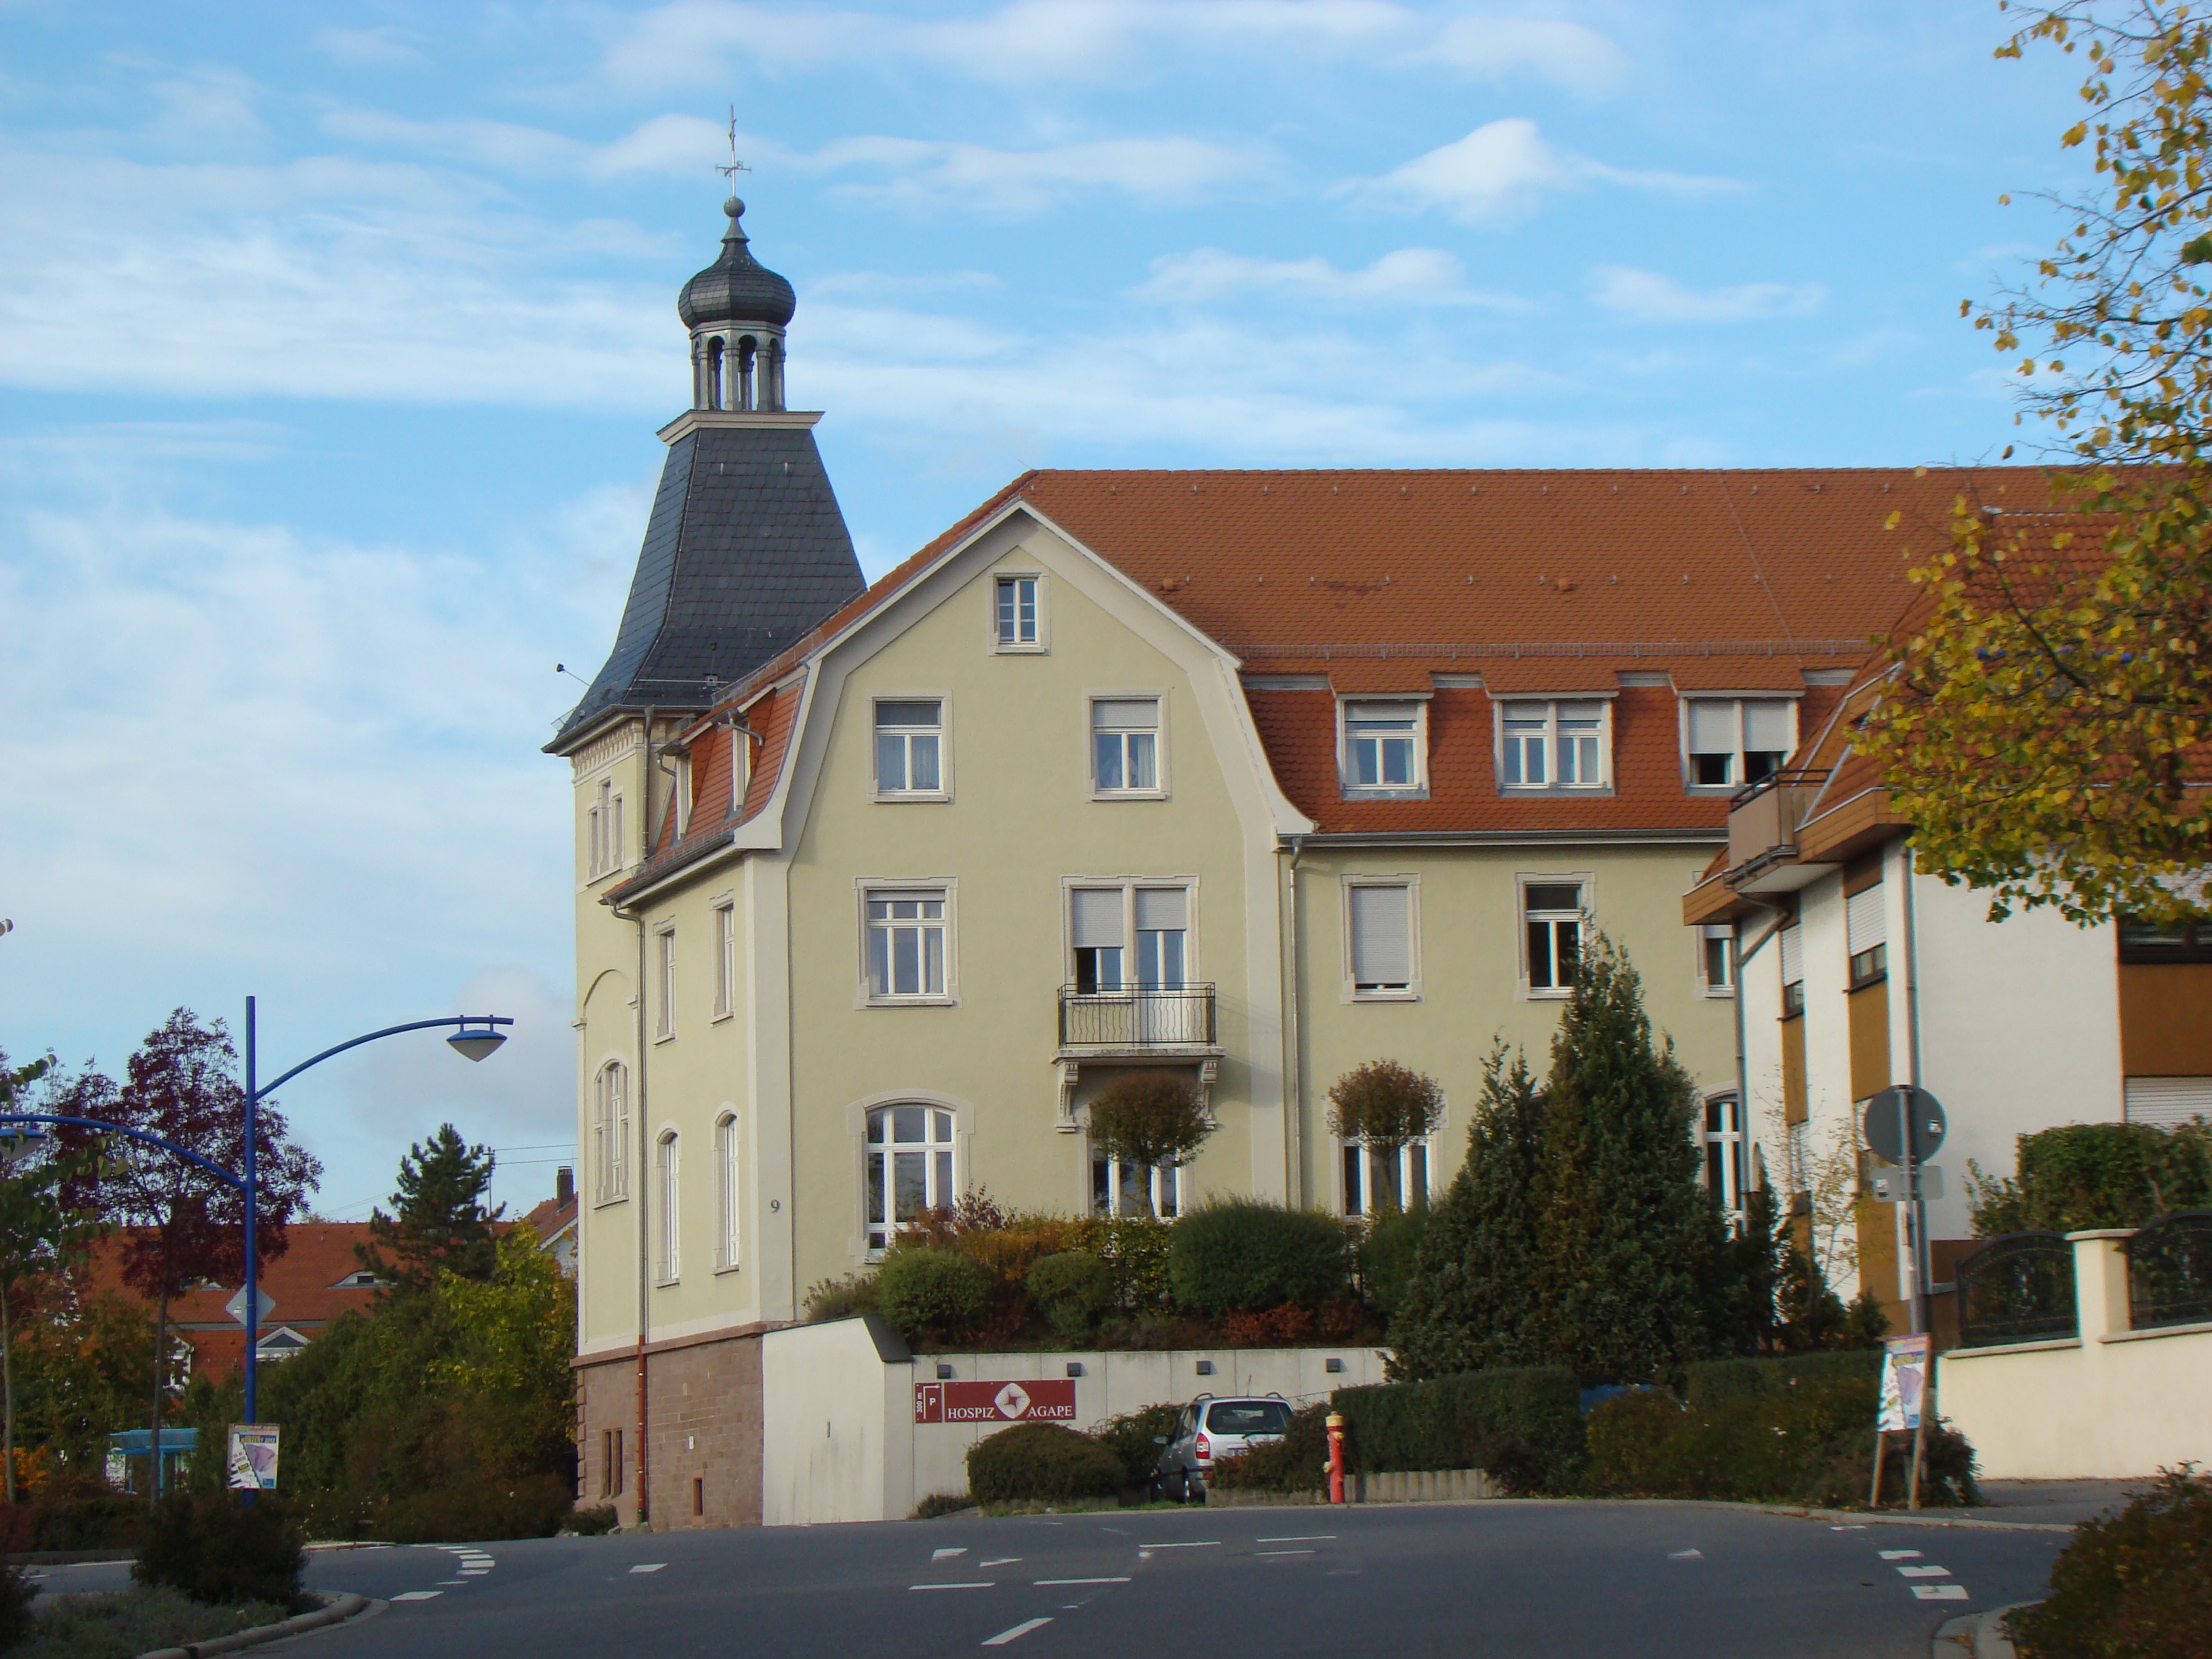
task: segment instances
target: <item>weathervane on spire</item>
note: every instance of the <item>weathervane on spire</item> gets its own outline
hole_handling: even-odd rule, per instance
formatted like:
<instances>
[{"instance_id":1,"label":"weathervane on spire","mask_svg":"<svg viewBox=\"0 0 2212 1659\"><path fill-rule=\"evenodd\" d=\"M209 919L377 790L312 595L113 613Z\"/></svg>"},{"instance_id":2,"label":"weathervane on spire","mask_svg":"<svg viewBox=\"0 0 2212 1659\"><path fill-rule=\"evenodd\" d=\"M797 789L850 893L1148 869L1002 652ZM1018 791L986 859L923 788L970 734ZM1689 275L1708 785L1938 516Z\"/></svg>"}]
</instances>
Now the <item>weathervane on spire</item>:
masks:
<instances>
[{"instance_id":1,"label":"weathervane on spire","mask_svg":"<svg viewBox=\"0 0 2212 1659\"><path fill-rule=\"evenodd\" d=\"M733 105L730 106L727 136L730 156L729 165L717 167L715 170L730 179L733 188L736 172L751 172L750 167L738 158L736 145L737 129Z\"/></svg>"}]
</instances>

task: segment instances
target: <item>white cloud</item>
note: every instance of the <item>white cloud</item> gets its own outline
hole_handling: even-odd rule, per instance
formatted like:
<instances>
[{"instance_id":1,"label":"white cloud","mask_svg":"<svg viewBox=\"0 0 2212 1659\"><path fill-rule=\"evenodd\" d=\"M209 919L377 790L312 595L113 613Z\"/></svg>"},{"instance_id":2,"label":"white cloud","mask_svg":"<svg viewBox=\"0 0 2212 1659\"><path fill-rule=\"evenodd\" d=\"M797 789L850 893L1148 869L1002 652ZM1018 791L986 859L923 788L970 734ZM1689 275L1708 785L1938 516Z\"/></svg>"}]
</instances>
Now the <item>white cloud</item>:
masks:
<instances>
[{"instance_id":1,"label":"white cloud","mask_svg":"<svg viewBox=\"0 0 2212 1659\"><path fill-rule=\"evenodd\" d=\"M855 10L803 10L726 0L679 0L645 13L610 47L605 69L617 82L634 87L727 84L733 58L782 74L861 67L887 70L913 67L988 83L1026 86L1051 82L1121 85L1173 70L1285 52L1336 65L1362 62L1391 67L1431 63L1462 78L1494 80L1522 74L1584 94L1608 90L1622 78L1626 60L1614 43L1590 27L1560 21L1468 17L1445 19L1386 0L1021 0L977 17L931 19Z\"/></svg>"},{"instance_id":2,"label":"white cloud","mask_svg":"<svg viewBox=\"0 0 2212 1659\"><path fill-rule=\"evenodd\" d=\"M331 61L349 67L412 69L426 66L429 60L424 53L399 37L398 32L390 27L365 29L325 27L313 35L311 44Z\"/></svg>"},{"instance_id":3,"label":"white cloud","mask_svg":"<svg viewBox=\"0 0 2212 1659\"><path fill-rule=\"evenodd\" d=\"M1442 250L1413 246L1385 253L1363 270L1346 270L1317 256L1293 261L1254 258L1211 248L1155 258L1151 279L1130 291L1132 297L1166 303L1200 304L1236 295L1269 293L1289 294L1335 304L1407 306L1480 306L1504 309L1524 309L1526 302L1510 295L1468 289L1462 260Z\"/></svg>"},{"instance_id":4,"label":"white cloud","mask_svg":"<svg viewBox=\"0 0 2212 1659\"><path fill-rule=\"evenodd\" d=\"M680 177L697 175L726 149L725 129L697 117L671 113L653 117L614 141L596 145L547 129L480 118L421 122L374 109L347 107L325 112L319 122L324 132L351 143L404 150L465 165L527 174L574 176L602 180L641 173Z\"/></svg>"},{"instance_id":5,"label":"white cloud","mask_svg":"<svg viewBox=\"0 0 2212 1659\"><path fill-rule=\"evenodd\" d=\"M1741 188L1734 180L1664 172L1619 168L1565 151L1544 138L1535 120L1520 117L1495 119L1450 143L1416 157L1375 179L1352 181L1339 187L1337 192L1373 207L1413 211L1438 209L1463 223L1512 222L1533 213L1546 194L1603 183L1678 195L1714 194Z\"/></svg>"},{"instance_id":6,"label":"white cloud","mask_svg":"<svg viewBox=\"0 0 2212 1659\"><path fill-rule=\"evenodd\" d=\"M1039 213L1073 198L1100 192L1116 192L1148 205L1187 204L1205 200L1229 189L1264 180L1276 172L1276 163L1267 154L1177 137L1103 140L1024 151L998 149L975 144L870 137L836 140L812 155L786 158L799 169L827 175L863 169L890 175L877 182L835 184L830 194L845 199L880 201L916 210L952 206L990 213L1017 215Z\"/></svg>"},{"instance_id":7,"label":"white cloud","mask_svg":"<svg viewBox=\"0 0 2212 1659\"><path fill-rule=\"evenodd\" d=\"M1701 291L1687 289L1665 275L1627 267L1603 266L1596 271L1595 302L1603 308L1638 321L1672 323L1725 323L1808 314L1819 309L1826 298L1826 289L1816 283L1753 283L1723 286Z\"/></svg>"}]
</instances>

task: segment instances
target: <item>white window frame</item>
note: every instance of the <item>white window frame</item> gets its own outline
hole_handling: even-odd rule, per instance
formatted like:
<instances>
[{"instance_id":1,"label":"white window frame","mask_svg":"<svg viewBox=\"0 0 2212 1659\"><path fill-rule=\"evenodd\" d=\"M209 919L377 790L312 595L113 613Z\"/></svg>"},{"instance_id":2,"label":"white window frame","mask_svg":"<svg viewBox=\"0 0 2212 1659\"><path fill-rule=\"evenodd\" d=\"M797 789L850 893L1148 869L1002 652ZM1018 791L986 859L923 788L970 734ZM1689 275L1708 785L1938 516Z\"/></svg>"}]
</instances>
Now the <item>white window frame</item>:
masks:
<instances>
[{"instance_id":1,"label":"white window frame","mask_svg":"<svg viewBox=\"0 0 2212 1659\"><path fill-rule=\"evenodd\" d=\"M593 803L586 811L586 879L588 884L624 869L624 850L622 843L623 795L616 789L611 779L603 777L599 782Z\"/></svg>"},{"instance_id":2,"label":"white window frame","mask_svg":"<svg viewBox=\"0 0 2212 1659\"><path fill-rule=\"evenodd\" d=\"M869 702L868 764L872 799L880 803L940 803L952 800L952 707L950 694L942 690L873 693ZM938 705L939 785L935 789L886 788L881 778L878 750L879 731L878 709L884 704L934 702ZM919 732L927 729L893 727L893 731ZM911 771L911 744L908 749L909 775Z\"/></svg>"},{"instance_id":3,"label":"white window frame","mask_svg":"<svg viewBox=\"0 0 2212 1659\"><path fill-rule=\"evenodd\" d=\"M1581 897L1577 940L1578 949L1586 946L1594 914L1594 872L1549 873L1516 872L1516 942L1519 963L1518 998L1523 1000L1564 1000L1572 994L1572 984L1540 987L1532 984L1533 966L1528 948L1528 927L1532 921L1528 895L1531 887L1573 884L1579 886ZM1565 913L1548 909L1539 913L1540 917L1553 924L1566 919ZM1556 953L1556 933L1553 948Z\"/></svg>"},{"instance_id":4,"label":"white window frame","mask_svg":"<svg viewBox=\"0 0 2212 1659\"><path fill-rule=\"evenodd\" d=\"M1744 1133L1742 1107L1733 1090L1702 1097L1698 1122L1700 1184L1711 1192L1717 1151L1721 1178L1718 1194L1722 1212L1732 1228L1741 1227L1748 1174L1748 1136ZM1720 1117L1720 1127L1711 1127L1717 1108Z\"/></svg>"},{"instance_id":5,"label":"white window frame","mask_svg":"<svg viewBox=\"0 0 2212 1659\"><path fill-rule=\"evenodd\" d=\"M653 930L655 940L655 987L657 1004L654 1030L656 1044L673 1041L677 1030L675 1012L677 986L676 926L672 921L657 925Z\"/></svg>"},{"instance_id":6,"label":"white window frame","mask_svg":"<svg viewBox=\"0 0 2212 1659\"><path fill-rule=\"evenodd\" d=\"M1574 696L1510 697L1501 693L1493 697L1494 723L1493 762L1496 787L1502 794L1605 796L1614 791L1613 698L1598 693ZM1600 711L1596 736L1599 777L1592 782L1562 783L1557 779L1559 707L1567 703L1595 704ZM1541 742L1546 762L1547 781L1540 783L1508 782L1506 757L1508 710L1540 706L1544 711Z\"/></svg>"},{"instance_id":7,"label":"white window frame","mask_svg":"<svg viewBox=\"0 0 2212 1659\"><path fill-rule=\"evenodd\" d=\"M1732 924L1705 924L1693 930L1697 942L1696 978L1698 994L1707 998L1731 999L1736 994L1734 977L1735 928ZM1715 960L1712 948L1719 946L1723 977L1716 981L1711 971Z\"/></svg>"},{"instance_id":8,"label":"white window frame","mask_svg":"<svg viewBox=\"0 0 2212 1659\"><path fill-rule=\"evenodd\" d=\"M670 1287L681 1281L680 1134L675 1127L665 1126L654 1139L654 1181L658 1214L654 1218L655 1266L656 1285Z\"/></svg>"},{"instance_id":9,"label":"white window frame","mask_svg":"<svg viewBox=\"0 0 2212 1659\"><path fill-rule=\"evenodd\" d=\"M1777 702L1787 705L1789 723L1788 741L1777 763L1777 769L1785 765L1800 742L1799 698L1770 693L1712 694L1683 693L1678 699L1678 722L1681 774L1686 792L1692 795L1727 796L1746 787L1745 705L1753 702ZM1690 736L1692 704L1697 702L1723 702L1733 704L1734 748L1730 753L1730 781L1718 785L1698 782Z\"/></svg>"},{"instance_id":10,"label":"white window frame","mask_svg":"<svg viewBox=\"0 0 2212 1659\"><path fill-rule=\"evenodd\" d=\"M1407 1002L1422 999L1422 971L1419 876L1414 873L1382 874L1360 873L1340 876L1340 929L1342 939L1342 982L1340 1000L1346 1002ZM1404 988L1360 988L1356 979L1353 945L1352 893L1358 889L1370 887L1404 889L1407 893L1409 981Z\"/></svg>"},{"instance_id":11,"label":"white window frame","mask_svg":"<svg viewBox=\"0 0 2212 1659\"><path fill-rule=\"evenodd\" d=\"M1048 651L1048 580L1042 568L1008 568L994 570L989 590L988 629L992 649L998 654L1046 654ZM1000 599L1003 586L1024 581L1033 583L1035 637L1030 640L1008 640L1001 636L1000 623Z\"/></svg>"},{"instance_id":12,"label":"white window frame","mask_svg":"<svg viewBox=\"0 0 2212 1659\"><path fill-rule=\"evenodd\" d=\"M715 981L714 1006L710 1023L719 1023L734 1015L738 958L738 940L734 895L725 893L710 901L714 927L715 954Z\"/></svg>"},{"instance_id":13,"label":"white window frame","mask_svg":"<svg viewBox=\"0 0 2212 1659\"><path fill-rule=\"evenodd\" d=\"M1340 1214L1349 1217L1376 1214L1373 1187L1374 1161L1380 1152L1365 1146L1355 1138L1338 1140L1337 1176ZM1407 1201L1400 1207L1406 1209L1427 1206L1433 1199L1436 1190L1437 1161L1434 1135L1407 1145L1398 1151L1400 1183ZM1358 1170L1355 1191L1353 1169ZM1358 1154L1356 1167L1352 1155Z\"/></svg>"},{"instance_id":14,"label":"white window frame","mask_svg":"<svg viewBox=\"0 0 2212 1659\"><path fill-rule=\"evenodd\" d=\"M1189 1202L1188 1184L1185 1178L1188 1164L1152 1166L1148 1184L1152 1213L1165 1220L1178 1218ZM1121 1218L1102 1208L1097 1195L1101 1167L1104 1169L1106 1188L1110 1204L1119 1205L1125 1165L1092 1148L1090 1162L1091 1179L1086 1212L1093 1216L1108 1215L1111 1218ZM1132 1210L1126 1214L1140 1216L1147 1212Z\"/></svg>"},{"instance_id":15,"label":"white window frame","mask_svg":"<svg viewBox=\"0 0 2212 1659\"><path fill-rule=\"evenodd\" d=\"M739 1118L734 1107L726 1105L715 1118L714 1133L717 1183L716 1242L714 1271L719 1273L734 1271L741 1267L742 1172L743 1142Z\"/></svg>"},{"instance_id":16,"label":"white window frame","mask_svg":"<svg viewBox=\"0 0 2212 1659\"><path fill-rule=\"evenodd\" d=\"M1060 912L1063 934L1064 985L1073 986L1078 981L1073 894L1076 890L1119 891L1122 920L1123 977L1118 991L1099 992L1099 995L1127 994L1139 988L1187 988L1207 983L1200 969L1198 910L1200 882L1196 876L1116 875L1094 877L1062 875ZM1185 918L1182 988L1139 988L1135 906L1139 890L1179 890L1184 894Z\"/></svg>"},{"instance_id":17,"label":"white window frame","mask_svg":"<svg viewBox=\"0 0 2212 1659\"><path fill-rule=\"evenodd\" d=\"M1336 745L1341 797L1347 799L1418 799L1428 798L1430 787L1429 750L1429 696L1425 693L1390 695L1339 696L1336 699ZM1413 738L1413 781L1410 786L1365 785L1357 782L1352 746L1352 709L1363 706L1380 704L1412 704L1414 708Z\"/></svg>"},{"instance_id":18,"label":"white window frame","mask_svg":"<svg viewBox=\"0 0 2212 1659\"><path fill-rule=\"evenodd\" d=\"M675 819L672 840L679 841L688 833L693 811L695 760L690 751L687 750L678 756L673 776L674 793L673 805Z\"/></svg>"},{"instance_id":19,"label":"white window frame","mask_svg":"<svg viewBox=\"0 0 2212 1659\"><path fill-rule=\"evenodd\" d=\"M618 1058L605 1059L594 1074L593 1128L596 1172L595 1207L623 1201L627 1199L627 1152L629 1118L629 1097L627 1065Z\"/></svg>"},{"instance_id":20,"label":"white window frame","mask_svg":"<svg viewBox=\"0 0 2212 1659\"><path fill-rule=\"evenodd\" d=\"M894 1155L901 1147L922 1153L925 1179L924 1207L941 1207L957 1202L962 1190L965 1148L960 1115L953 1109L926 1099L888 1101L866 1109L860 1117L862 1162L860 1194L862 1215L861 1244L866 1260L880 1260L894 1236L906 1229L893 1215L872 1213L869 1201L875 1164L883 1164L882 1188L884 1211L896 1211L896 1181ZM924 1111L925 1139L919 1142L897 1142L889 1139L893 1114L906 1108ZM880 1116L887 1125L884 1141L870 1139L870 1126ZM938 1154L943 1154L950 1162L940 1165ZM881 1233L881 1243L871 1237Z\"/></svg>"},{"instance_id":21,"label":"white window frame","mask_svg":"<svg viewBox=\"0 0 2212 1659\"><path fill-rule=\"evenodd\" d=\"M958 1003L957 912L957 878L855 878L857 939L856 1008L951 1006ZM943 899L944 985L941 992L905 995L874 995L869 972L870 924L868 908L871 896L911 897L933 894Z\"/></svg>"},{"instance_id":22,"label":"white window frame","mask_svg":"<svg viewBox=\"0 0 2212 1659\"><path fill-rule=\"evenodd\" d=\"M1167 696L1164 689L1135 689L1121 690L1092 689L1085 693L1083 750L1085 779L1091 799L1098 801L1158 800L1168 799L1170 790ZM1153 702L1157 722L1153 728L1154 785L1143 788L1103 788L1098 782L1097 758L1097 706L1103 702ZM1126 734L1143 730L1136 727L1109 728Z\"/></svg>"}]
</instances>

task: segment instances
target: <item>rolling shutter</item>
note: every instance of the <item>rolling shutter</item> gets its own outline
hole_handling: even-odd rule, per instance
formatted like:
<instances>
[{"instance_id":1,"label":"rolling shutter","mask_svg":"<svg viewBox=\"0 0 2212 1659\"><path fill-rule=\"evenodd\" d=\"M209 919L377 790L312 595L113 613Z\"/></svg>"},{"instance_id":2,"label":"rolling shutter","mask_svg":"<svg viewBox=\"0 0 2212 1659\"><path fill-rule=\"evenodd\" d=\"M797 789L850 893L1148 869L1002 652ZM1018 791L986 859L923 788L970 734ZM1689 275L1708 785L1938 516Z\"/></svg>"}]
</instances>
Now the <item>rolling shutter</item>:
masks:
<instances>
[{"instance_id":1,"label":"rolling shutter","mask_svg":"<svg viewBox=\"0 0 2212 1659\"><path fill-rule=\"evenodd\" d=\"M1748 752L1788 753L1790 750L1790 703L1782 700L1746 701L1743 706L1744 726L1744 748Z\"/></svg>"},{"instance_id":2,"label":"rolling shutter","mask_svg":"<svg viewBox=\"0 0 2212 1659\"><path fill-rule=\"evenodd\" d=\"M1847 952L1853 957L1885 942L1886 916L1883 884L1878 883L1847 898Z\"/></svg>"},{"instance_id":3,"label":"rolling shutter","mask_svg":"<svg viewBox=\"0 0 2212 1659\"><path fill-rule=\"evenodd\" d=\"M1352 972L1355 985L1364 987L1399 987L1411 982L1409 889L1403 886L1359 886L1350 889Z\"/></svg>"},{"instance_id":4,"label":"rolling shutter","mask_svg":"<svg viewBox=\"0 0 2212 1659\"><path fill-rule=\"evenodd\" d=\"M1779 939L1782 981L1785 985L1801 981L1803 976L1802 930L1796 925L1782 930Z\"/></svg>"},{"instance_id":5,"label":"rolling shutter","mask_svg":"<svg viewBox=\"0 0 2212 1659\"><path fill-rule=\"evenodd\" d=\"M2130 1077L2124 1080L2124 1116L2128 1122L2170 1127L2183 1125L2199 1115L2212 1118L2212 1077Z\"/></svg>"},{"instance_id":6,"label":"rolling shutter","mask_svg":"<svg viewBox=\"0 0 2212 1659\"><path fill-rule=\"evenodd\" d=\"M1688 706L1688 731L1690 752L1693 754L1726 754L1736 751L1736 704L1728 700L1692 700Z\"/></svg>"},{"instance_id":7,"label":"rolling shutter","mask_svg":"<svg viewBox=\"0 0 2212 1659\"><path fill-rule=\"evenodd\" d=\"M1073 947L1078 949L1122 946L1123 943L1123 889L1073 889L1070 895Z\"/></svg>"},{"instance_id":8,"label":"rolling shutter","mask_svg":"<svg viewBox=\"0 0 2212 1659\"><path fill-rule=\"evenodd\" d=\"M1135 894L1135 927L1140 932L1186 930L1188 926L1188 893L1182 887L1166 888L1139 888Z\"/></svg>"}]
</instances>

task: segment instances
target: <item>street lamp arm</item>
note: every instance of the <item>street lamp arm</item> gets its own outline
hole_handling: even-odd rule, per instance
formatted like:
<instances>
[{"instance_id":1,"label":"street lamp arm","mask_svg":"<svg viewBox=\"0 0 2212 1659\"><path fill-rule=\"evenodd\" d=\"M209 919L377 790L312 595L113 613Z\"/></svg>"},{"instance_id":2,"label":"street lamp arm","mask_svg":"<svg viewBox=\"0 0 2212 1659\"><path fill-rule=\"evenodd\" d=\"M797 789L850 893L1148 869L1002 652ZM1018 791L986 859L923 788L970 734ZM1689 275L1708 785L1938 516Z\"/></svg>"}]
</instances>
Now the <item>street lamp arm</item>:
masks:
<instances>
[{"instance_id":1,"label":"street lamp arm","mask_svg":"<svg viewBox=\"0 0 2212 1659\"><path fill-rule=\"evenodd\" d=\"M210 1174L241 1194L246 1188L243 1178L173 1142L159 1136L124 1125L84 1117L30 1114L0 1114L0 1124L20 1123L40 1123L85 1127L122 1136L163 1149Z\"/></svg>"},{"instance_id":2,"label":"street lamp arm","mask_svg":"<svg viewBox=\"0 0 2212 1659\"><path fill-rule=\"evenodd\" d=\"M514 1019L505 1017L463 1017L456 1016L400 1024L357 1036L319 1053L255 1090L256 1098L269 1094L312 1066L347 1050L381 1038L409 1031L447 1026L464 1027L477 1025L489 1027L514 1024Z\"/></svg>"}]
</instances>

